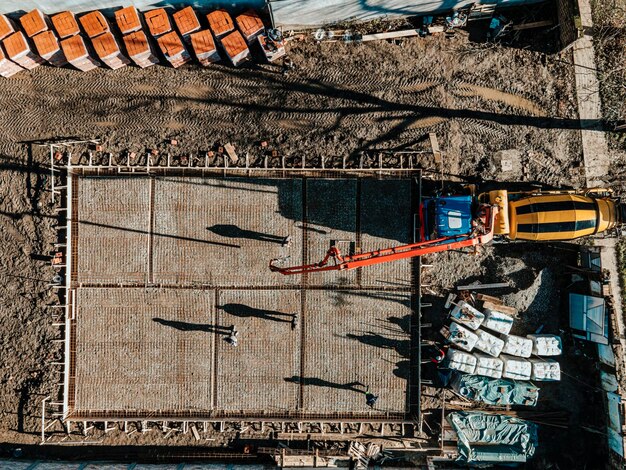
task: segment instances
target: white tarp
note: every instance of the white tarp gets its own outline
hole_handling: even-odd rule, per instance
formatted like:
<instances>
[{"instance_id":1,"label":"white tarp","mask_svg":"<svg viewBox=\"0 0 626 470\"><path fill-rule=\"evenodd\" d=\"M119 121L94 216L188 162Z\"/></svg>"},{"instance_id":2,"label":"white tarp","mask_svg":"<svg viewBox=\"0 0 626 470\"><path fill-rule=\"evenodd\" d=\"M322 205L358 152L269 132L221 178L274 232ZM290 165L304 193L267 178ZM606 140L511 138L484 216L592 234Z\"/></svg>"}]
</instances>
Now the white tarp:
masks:
<instances>
[{"instance_id":1,"label":"white tarp","mask_svg":"<svg viewBox=\"0 0 626 470\"><path fill-rule=\"evenodd\" d=\"M531 376L532 370L531 362L525 359L506 355L502 355L501 358L504 364L503 377L516 380L529 380Z\"/></svg>"},{"instance_id":2,"label":"white tarp","mask_svg":"<svg viewBox=\"0 0 626 470\"><path fill-rule=\"evenodd\" d=\"M468 352L471 352L475 346L478 340L478 336L473 332L458 323L452 322L449 328L450 333L450 337L448 338L453 345Z\"/></svg>"},{"instance_id":3,"label":"white tarp","mask_svg":"<svg viewBox=\"0 0 626 470\"><path fill-rule=\"evenodd\" d=\"M562 354L562 346L561 339L558 335L542 334L530 334L526 336L533 341L533 349L532 353L541 356L556 356Z\"/></svg>"},{"instance_id":4,"label":"white tarp","mask_svg":"<svg viewBox=\"0 0 626 470\"><path fill-rule=\"evenodd\" d=\"M539 381L558 381L561 379L560 366L558 362L552 359L532 358L530 361L532 365L532 370L531 379Z\"/></svg>"},{"instance_id":5,"label":"white tarp","mask_svg":"<svg viewBox=\"0 0 626 470\"><path fill-rule=\"evenodd\" d=\"M477 360L476 367L474 374L498 379L502 377L502 374L504 365L501 359L476 352L473 353Z\"/></svg>"},{"instance_id":6,"label":"white tarp","mask_svg":"<svg viewBox=\"0 0 626 470\"><path fill-rule=\"evenodd\" d=\"M522 357L527 358L531 356L533 347L533 341L530 339L514 335L507 335L504 339L504 346L501 353L508 354L514 356Z\"/></svg>"},{"instance_id":7,"label":"white tarp","mask_svg":"<svg viewBox=\"0 0 626 470\"><path fill-rule=\"evenodd\" d=\"M498 357L502 351L504 345L504 341L489 333L481 329L475 331L478 339L474 347L479 350L494 357Z\"/></svg>"},{"instance_id":8,"label":"white tarp","mask_svg":"<svg viewBox=\"0 0 626 470\"><path fill-rule=\"evenodd\" d=\"M483 327L499 333L506 334L508 335L510 333L513 323L513 318L506 314L489 308L485 308L484 312L485 316L485 320L482 325Z\"/></svg>"},{"instance_id":9,"label":"white tarp","mask_svg":"<svg viewBox=\"0 0 626 470\"><path fill-rule=\"evenodd\" d=\"M459 303L455 305L450 314L451 319L460 324L474 330L478 329L485 319L485 315L481 312L466 302L461 300Z\"/></svg>"},{"instance_id":10,"label":"white tarp","mask_svg":"<svg viewBox=\"0 0 626 470\"><path fill-rule=\"evenodd\" d=\"M458 350L451 348L449 348L447 353L448 367L456 370L470 374L474 373L476 366L477 360L475 356L466 352Z\"/></svg>"}]
</instances>

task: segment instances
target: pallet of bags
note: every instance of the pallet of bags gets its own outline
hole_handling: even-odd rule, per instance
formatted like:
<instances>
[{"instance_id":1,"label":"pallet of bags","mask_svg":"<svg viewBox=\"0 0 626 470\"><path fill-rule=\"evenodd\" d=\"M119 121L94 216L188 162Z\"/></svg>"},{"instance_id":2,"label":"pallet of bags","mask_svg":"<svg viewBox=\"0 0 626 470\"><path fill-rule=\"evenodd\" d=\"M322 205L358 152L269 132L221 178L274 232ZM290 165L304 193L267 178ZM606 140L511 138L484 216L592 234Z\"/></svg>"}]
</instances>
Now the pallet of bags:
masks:
<instances>
[{"instance_id":1,"label":"pallet of bags","mask_svg":"<svg viewBox=\"0 0 626 470\"><path fill-rule=\"evenodd\" d=\"M558 335L544 334L530 334L526 336L533 341L533 349L532 353L541 356L557 356L562 354L562 344L561 339Z\"/></svg>"}]
</instances>

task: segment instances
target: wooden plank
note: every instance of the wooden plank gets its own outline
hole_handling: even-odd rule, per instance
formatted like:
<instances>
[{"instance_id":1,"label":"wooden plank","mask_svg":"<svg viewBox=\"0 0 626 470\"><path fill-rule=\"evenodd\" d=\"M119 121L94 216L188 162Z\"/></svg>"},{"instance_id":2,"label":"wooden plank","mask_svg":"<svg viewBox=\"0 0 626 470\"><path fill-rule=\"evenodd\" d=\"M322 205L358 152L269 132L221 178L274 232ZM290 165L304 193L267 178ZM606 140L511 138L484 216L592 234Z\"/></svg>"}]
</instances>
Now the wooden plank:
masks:
<instances>
[{"instance_id":1,"label":"wooden plank","mask_svg":"<svg viewBox=\"0 0 626 470\"><path fill-rule=\"evenodd\" d=\"M485 309L489 308L489 309L498 311L512 316L516 316L518 312L517 308L507 306L500 303L496 304L488 301L484 301L482 308Z\"/></svg>"},{"instance_id":2,"label":"wooden plank","mask_svg":"<svg viewBox=\"0 0 626 470\"><path fill-rule=\"evenodd\" d=\"M513 30L523 30L550 26L554 23L550 20L542 20L544 21L540 21L518 24L520 25L514 25L510 28Z\"/></svg>"},{"instance_id":3,"label":"wooden plank","mask_svg":"<svg viewBox=\"0 0 626 470\"><path fill-rule=\"evenodd\" d=\"M190 426L190 428L195 439L195 440L199 441L200 440L200 436L195 424L196 423L192 423Z\"/></svg>"},{"instance_id":4,"label":"wooden plank","mask_svg":"<svg viewBox=\"0 0 626 470\"><path fill-rule=\"evenodd\" d=\"M228 143L224 145L224 149L230 158L233 163L237 162L239 158L235 151L235 150L234 146L230 143Z\"/></svg>"},{"instance_id":5,"label":"wooden plank","mask_svg":"<svg viewBox=\"0 0 626 470\"><path fill-rule=\"evenodd\" d=\"M407 30L391 32L379 33L363 35L361 41L365 42L377 40L383 40L415 36L419 35L420 31L419 29L413 29L411 30Z\"/></svg>"},{"instance_id":6,"label":"wooden plank","mask_svg":"<svg viewBox=\"0 0 626 470\"><path fill-rule=\"evenodd\" d=\"M500 283L481 284L479 283L473 284L460 286L456 286L458 291L467 290L479 290L488 289L501 288L510 287L510 282L502 282Z\"/></svg>"},{"instance_id":7,"label":"wooden plank","mask_svg":"<svg viewBox=\"0 0 626 470\"><path fill-rule=\"evenodd\" d=\"M501 299L497 297L481 293L477 293L477 299L486 302L490 302L493 304L502 305L503 303Z\"/></svg>"},{"instance_id":8,"label":"wooden plank","mask_svg":"<svg viewBox=\"0 0 626 470\"><path fill-rule=\"evenodd\" d=\"M436 133L432 132L429 135L430 143L434 157L436 163L441 163L441 154L440 150Z\"/></svg>"}]
</instances>

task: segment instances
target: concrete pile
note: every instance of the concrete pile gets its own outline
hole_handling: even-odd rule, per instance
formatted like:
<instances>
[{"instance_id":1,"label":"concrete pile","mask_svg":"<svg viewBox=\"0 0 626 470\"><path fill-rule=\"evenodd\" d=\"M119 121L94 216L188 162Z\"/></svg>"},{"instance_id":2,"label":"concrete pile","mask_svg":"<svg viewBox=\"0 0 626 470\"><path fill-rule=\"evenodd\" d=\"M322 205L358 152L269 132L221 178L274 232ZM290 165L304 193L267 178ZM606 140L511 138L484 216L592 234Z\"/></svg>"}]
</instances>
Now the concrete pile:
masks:
<instances>
[{"instance_id":1,"label":"concrete pile","mask_svg":"<svg viewBox=\"0 0 626 470\"><path fill-rule=\"evenodd\" d=\"M202 30L190 35L191 44L197 58L201 65L206 66L221 60L221 58L218 51L211 31L207 30Z\"/></svg>"},{"instance_id":2,"label":"concrete pile","mask_svg":"<svg viewBox=\"0 0 626 470\"><path fill-rule=\"evenodd\" d=\"M138 66L144 68L160 63L144 31L139 30L124 36L124 41L126 49L131 60Z\"/></svg>"},{"instance_id":3,"label":"concrete pile","mask_svg":"<svg viewBox=\"0 0 626 470\"><path fill-rule=\"evenodd\" d=\"M44 63L44 60L32 51L31 47L25 35L21 31L17 31L5 38L2 42L8 58L22 67L29 70L33 69Z\"/></svg>"},{"instance_id":4,"label":"concrete pile","mask_svg":"<svg viewBox=\"0 0 626 470\"><path fill-rule=\"evenodd\" d=\"M166 58L175 69L190 61L191 57L188 52L179 36L176 32L172 31L158 38L157 41L162 52Z\"/></svg>"}]
</instances>

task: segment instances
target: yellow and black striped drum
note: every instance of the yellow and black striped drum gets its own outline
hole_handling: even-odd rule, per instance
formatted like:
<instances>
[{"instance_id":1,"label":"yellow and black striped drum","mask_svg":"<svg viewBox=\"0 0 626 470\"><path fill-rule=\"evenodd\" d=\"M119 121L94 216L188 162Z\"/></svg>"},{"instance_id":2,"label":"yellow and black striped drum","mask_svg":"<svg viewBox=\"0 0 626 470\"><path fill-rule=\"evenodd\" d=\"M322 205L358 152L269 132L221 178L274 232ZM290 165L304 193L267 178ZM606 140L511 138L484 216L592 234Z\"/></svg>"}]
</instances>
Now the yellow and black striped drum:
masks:
<instances>
[{"instance_id":1,"label":"yellow and black striped drum","mask_svg":"<svg viewBox=\"0 0 626 470\"><path fill-rule=\"evenodd\" d=\"M613 200L606 198L594 198L573 194L547 194L545 195L533 196L509 202L509 215L510 227L509 238L522 240L543 241L569 240L605 231L614 227L618 217L616 204Z\"/></svg>"}]
</instances>

